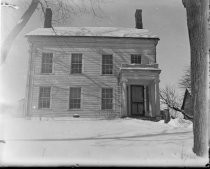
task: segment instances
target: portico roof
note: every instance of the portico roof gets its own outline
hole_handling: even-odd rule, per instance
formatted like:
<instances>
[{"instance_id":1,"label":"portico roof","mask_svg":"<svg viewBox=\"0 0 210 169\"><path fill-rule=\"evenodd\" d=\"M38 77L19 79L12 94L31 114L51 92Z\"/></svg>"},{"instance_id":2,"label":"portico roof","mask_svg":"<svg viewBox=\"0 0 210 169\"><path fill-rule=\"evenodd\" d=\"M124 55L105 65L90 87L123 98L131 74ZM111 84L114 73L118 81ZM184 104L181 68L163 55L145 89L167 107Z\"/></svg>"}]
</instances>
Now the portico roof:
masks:
<instances>
[{"instance_id":1,"label":"portico roof","mask_svg":"<svg viewBox=\"0 0 210 169\"><path fill-rule=\"evenodd\" d=\"M158 64L122 64L120 68L121 71L127 70L128 71L154 71L160 73L161 71L162 70L158 68Z\"/></svg>"},{"instance_id":2,"label":"portico roof","mask_svg":"<svg viewBox=\"0 0 210 169\"><path fill-rule=\"evenodd\" d=\"M161 71L162 70L158 68L158 64L150 64L152 65L146 64L142 64L130 65L126 64L121 66L119 74L120 81L134 81L138 82L137 81L141 82L145 81L147 83L152 80L159 79L159 75Z\"/></svg>"}]
</instances>

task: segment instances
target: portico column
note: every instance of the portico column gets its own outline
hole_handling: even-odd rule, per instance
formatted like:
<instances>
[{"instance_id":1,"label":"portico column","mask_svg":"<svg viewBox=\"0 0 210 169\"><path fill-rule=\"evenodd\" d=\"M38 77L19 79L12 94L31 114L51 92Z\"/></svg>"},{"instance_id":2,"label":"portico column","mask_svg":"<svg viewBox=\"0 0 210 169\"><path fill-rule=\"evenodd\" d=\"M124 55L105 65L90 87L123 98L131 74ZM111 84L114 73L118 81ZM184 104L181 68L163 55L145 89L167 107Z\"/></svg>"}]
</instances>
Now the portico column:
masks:
<instances>
[{"instance_id":1,"label":"portico column","mask_svg":"<svg viewBox=\"0 0 210 169\"><path fill-rule=\"evenodd\" d=\"M122 81L122 111L121 109L122 113L122 116L126 116L127 114L127 94L126 81Z\"/></svg>"},{"instance_id":2,"label":"portico column","mask_svg":"<svg viewBox=\"0 0 210 169\"><path fill-rule=\"evenodd\" d=\"M152 87L151 83L148 87L149 92L148 90L149 94L149 100L148 105L149 103L149 110L148 108L149 113L148 113L151 118L152 116L152 92L151 89L152 89L151 85Z\"/></svg>"},{"instance_id":3,"label":"portico column","mask_svg":"<svg viewBox=\"0 0 210 169\"><path fill-rule=\"evenodd\" d=\"M160 77L156 78L155 82L156 90L156 101L155 99L156 105L156 116L159 116L160 114L160 101L159 88L159 82L160 82L159 78Z\"/></svg>"},{"instance_id":4,"label":"portico column","mask_svg":"<svg viewBox=\"0 0 210 169\"><path fill-rule=\"evenodd\" d=\"M144 104L145 112L145 116L148 116L149 114L149 110L147 109L148 105L146 104L148 104L147 99L148 101L147 94L147 88L146 87L148 86L144 85Z\"/></svg>"},{"instance_id":5,"label":"portico column","mask_svg":"<svg viewBox=\"0 0 210 169\"><path fill-rule=\"evenodd\" d=\"M152 113L152 117L154 117L156 113L156 98L155 85L155 81L153 81L151 85L151 101Z\"/></svg>"}]
</instances>

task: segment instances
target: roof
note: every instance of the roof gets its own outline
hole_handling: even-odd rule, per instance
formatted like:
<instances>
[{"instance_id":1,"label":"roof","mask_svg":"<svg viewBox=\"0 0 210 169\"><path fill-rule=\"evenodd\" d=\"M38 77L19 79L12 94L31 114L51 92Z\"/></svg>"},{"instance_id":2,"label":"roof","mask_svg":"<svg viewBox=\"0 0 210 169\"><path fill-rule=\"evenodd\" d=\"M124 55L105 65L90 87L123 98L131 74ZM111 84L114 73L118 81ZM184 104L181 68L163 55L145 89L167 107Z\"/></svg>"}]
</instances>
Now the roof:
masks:
<instances>
[{"instance_id":1,"label":"roof","mask_svg":"<svg viewBox=\"0 0 210 169\"><path fill-rule=\"evenodd\" d=\"M192 98L191 97L191 95L189 90L187 89L186 88L183 101L181 109L184 110L186 99Z\"/></svg>"},{"instance_id":2,"label":"roof","mask_svg":"<svg viewBox=\"0 0 210 169\"><path fill-rule=\"evenodd\" d=\"M52 28L39 28L26 34L26 36L56 36L83 37L113 37L124 38L122 37L131 38L144 38L159 39L158 36L152 34L152 33L145 29L128 28L112 27L56 27Z\"/></svg>"}]
</instances>

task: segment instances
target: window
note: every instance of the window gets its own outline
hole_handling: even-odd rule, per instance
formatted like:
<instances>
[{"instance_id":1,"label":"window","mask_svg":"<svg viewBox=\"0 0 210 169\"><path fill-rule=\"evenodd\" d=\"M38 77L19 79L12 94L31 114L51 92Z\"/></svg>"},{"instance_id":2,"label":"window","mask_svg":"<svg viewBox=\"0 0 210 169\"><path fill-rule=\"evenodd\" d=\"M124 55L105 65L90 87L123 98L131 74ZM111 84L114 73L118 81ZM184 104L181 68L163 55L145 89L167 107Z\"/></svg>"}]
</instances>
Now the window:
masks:
<instances>
[{"instance_id":1,"label":"window","mask_svg":"<svg viewBox=\"0 0 210 169\"><path fill-rule=\"evenodd\" d=\"M113 74L113 56L111 55L102 55L102 74Z\"/></svg>"},{"instance_id":2,"label":"window","mask_svg":"<svg viewBox=\"0 0 210 169\"><path fill-rule=\"evenodd\" d=\"M42 64L41 73L52 73L52 66L53 54L51 53L42 53Z\"/></svg>"},{"instance_id":3,"label":"window","mask_svg":"<svg viewBox=\"0 0 210 169\"><path fill-rule=\"evenodd\" d=\"M40 87L39 92L39 102L38 107L41 108L50 108L50 99L51 87Z\"/></svg>"},{"instance_id":4,"label":"window","mask_svg":"<svg viewBox=\"0 0 210 169\"><path fill-rule=\"evenodd\" d=\"M102 88L102 110L108 110L112 109L113 94L113 89L111 88Z\"/></svg>"},{"instance_id":5,"label":"window","mask_svg":"<svg viewBox=\"0 0 210 169\"><path fill-rule=\"evenodd\" d=\"M70 88L70 94L69 105L69 109L80 109L81 105L80 101L81 103L81 88Z\"/></svg>"},{"instance_id":6,"label":"window","mask_svg":"<svg viewBox=\"0 0 210 169\"><path fill-rule=\"evenodd\" d=\"M131 55L131 64L134 64L132 63L137 64L141 64L141 55L136 54L132 54L134 55Z\"/></svg>"},{"instance_id":7,"label":"window","mask_svg":"<svg viewBox=\"0 0 210 169\"><path fill-rule=\"evenodd\" d=\"M82 54L72 54L71 59L71 71L72 75L74 73L82 73Z\"/></svg>"}]
</instances>

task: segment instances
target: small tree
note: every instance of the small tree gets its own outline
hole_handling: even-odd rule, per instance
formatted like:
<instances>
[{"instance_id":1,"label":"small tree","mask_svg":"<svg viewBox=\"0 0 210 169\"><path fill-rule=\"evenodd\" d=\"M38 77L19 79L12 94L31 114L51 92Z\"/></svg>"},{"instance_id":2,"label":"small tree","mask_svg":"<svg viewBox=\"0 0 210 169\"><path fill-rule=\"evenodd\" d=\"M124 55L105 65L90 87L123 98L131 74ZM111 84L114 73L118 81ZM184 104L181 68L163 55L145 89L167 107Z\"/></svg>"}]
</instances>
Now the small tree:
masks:
<instances>
[{"instance_id":1,"label":"small tree","mask_svg":"<svg viewBox=\"0 0 210 169\"><path fill-rule=\"evenodd\" d=\"M169 86L167 86L163 89L160 89L160 99L161 103L165 105L169 108L176 111L180 112L189 119L191 120L194 118L192 117L184 112L185 111L181 109L182 101L178 95L176 91L173 87Z\"/></svg>"},{"instance_id":2,"label":"small tree","mask_svg":"<svg viewBox=\"0 0 210 169\"><path fill-rule=\"evenodd\" d=\"M31 4L30 5L23 15L20 20L17 24L12 30L3 42L1 48L1 63L3 63L6 59L6 57L12 45L12 44L17 36L25 26L31 17L34 12L37 8L39 3L40 3L40 0L32 0Z\"/></svg>"}]
</instances>

